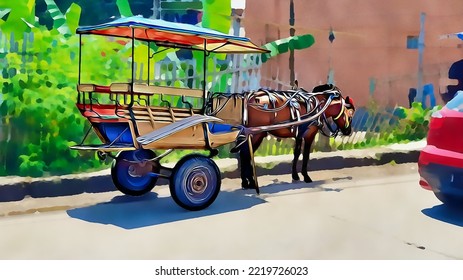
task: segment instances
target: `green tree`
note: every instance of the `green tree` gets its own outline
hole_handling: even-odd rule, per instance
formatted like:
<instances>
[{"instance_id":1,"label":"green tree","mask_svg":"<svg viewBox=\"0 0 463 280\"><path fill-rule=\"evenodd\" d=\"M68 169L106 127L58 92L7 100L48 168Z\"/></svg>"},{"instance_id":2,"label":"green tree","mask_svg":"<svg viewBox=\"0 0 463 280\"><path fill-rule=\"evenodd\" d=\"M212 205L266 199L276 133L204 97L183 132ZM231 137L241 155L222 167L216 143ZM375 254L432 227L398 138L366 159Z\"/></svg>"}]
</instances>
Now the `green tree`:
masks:
<instances>
[{"instance_id":1,"label":"green tree","mask_svg":"<svg viewBox=\"0 0 463 280\"><path fill-rule=\"evenodd\" d=\"M20 52L8 52L2 59L2 72L0 78L3 100L0 106L0 116L4 129L3 133L6 137L0 140L0 174L31 176L41 176L46 173L51 174L64 174L98 168L100 164L93 154L81 154L68 148L78 143L89 126L75 106L79 40L77 36L71 36L79 21L80 9L79 5L71 5L66 13L62 14L53 1L46 0L52 15L54 29L48 30L42 26L33 26L30 30L34 40L33 44L28 44L19 39L14 39L19 46L28 46ZM121 43L109 41L103 37L95 36L85 40L86 52L82 59L82 63L89 70L82 74L82 79L104 84L129 76L127 66L127 51ZM8 17L1 27L3 32L21 33L24 29L22 25L16 23L18 17ZM11 6L10 14L17 15L16 10L24 6Z\"/></svg>"},{"instance_id":2,"label":"green tree","mask_svg":"<svg viewBox=\"0 0 463 280\"><path fill-rule=\"evenodd\" d=\"M231 0L202 0L203 6L202 26L208 28L222 32L228 34L231 26Z\"/></svg>"}]
</instances>

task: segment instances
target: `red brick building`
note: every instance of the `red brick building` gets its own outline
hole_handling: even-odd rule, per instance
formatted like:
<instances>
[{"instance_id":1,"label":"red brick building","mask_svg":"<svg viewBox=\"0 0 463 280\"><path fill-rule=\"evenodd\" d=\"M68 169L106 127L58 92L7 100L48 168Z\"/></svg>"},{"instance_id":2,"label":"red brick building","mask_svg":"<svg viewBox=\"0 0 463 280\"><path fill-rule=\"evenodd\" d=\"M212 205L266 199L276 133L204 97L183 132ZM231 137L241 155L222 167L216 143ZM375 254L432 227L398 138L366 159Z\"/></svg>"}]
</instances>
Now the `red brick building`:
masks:
<instances>
[{"instance_id":1,"label":"red brick building","mask_svg":"<svg viewBox=\"0 0 463 280\"><path fill-rule=\"evenodd\" d=\"M456 38L441 39L440 35L463 31L463 0L408 0L371 0L367 1L353 0L339 0L335 1L319 0L247 0L243 23L248 37L258 44L263 44L281 38L290 37L290 28L294 28L295 35L309 33L315 36L315 43L311 48L294 51L294 73L301 86L310 89L317 84L332 81L342 89L345 95L353 96L359 105L366 105L372 98L381 105L392 106L397 105L408 106L409 88L417 88L421 75L423 85L432 84L437 104L442 104L439 86L441 79L447 77L449 68L454 62L463 59L463 41ZM263 66L262 77L262 84L271 87L288 87L291 81L290 54L286 53L270 60ZM419 52L417 48L420 31L424 31L424 46L422 58L422 70L419 70ZM294 25L290 26L290 2L294 5ZM334 41L329 40L330 30L334 31Z\"/></svg>"}]
</instances>

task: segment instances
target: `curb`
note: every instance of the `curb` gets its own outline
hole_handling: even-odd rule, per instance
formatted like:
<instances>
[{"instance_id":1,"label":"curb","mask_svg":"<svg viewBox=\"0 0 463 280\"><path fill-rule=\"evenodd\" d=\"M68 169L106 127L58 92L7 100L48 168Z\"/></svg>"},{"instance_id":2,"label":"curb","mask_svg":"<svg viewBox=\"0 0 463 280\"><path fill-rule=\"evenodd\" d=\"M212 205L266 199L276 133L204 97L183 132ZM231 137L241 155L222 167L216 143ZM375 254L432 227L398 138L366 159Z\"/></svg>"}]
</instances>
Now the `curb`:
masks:
<instances>
[{"instance_id":1,"label":"curb","mask_svg":"<svg viewBox=\"0 0 463 280\"><path fill-rule=\"evenodd\" d=\"M98 172L42 178L8 177L0 178L0 202L20 201L27 197L37 198L67 196L85 193L100 193L104 192L117 191L112 181L109 169ZM424 145L421 141L411 144L398 144L380 148L329 152L318 152L312 153L309 162L309 171L327 170L331 170L354 167L381 165L393 162L398 164L418 162L419 152ZM292 155L281 155L279 156L255 157L257 176L270 175L291 174L291 169ZM233 158L229 159L222 159L214 160L222 171L222 178L239 178L240 176L236 159ZM160 184L166 184L167 180L162 180ZM299 169L301 162L301 156L298 163ZM172 167L173 163L166 166Z\"/></svg>"}]
</instances>

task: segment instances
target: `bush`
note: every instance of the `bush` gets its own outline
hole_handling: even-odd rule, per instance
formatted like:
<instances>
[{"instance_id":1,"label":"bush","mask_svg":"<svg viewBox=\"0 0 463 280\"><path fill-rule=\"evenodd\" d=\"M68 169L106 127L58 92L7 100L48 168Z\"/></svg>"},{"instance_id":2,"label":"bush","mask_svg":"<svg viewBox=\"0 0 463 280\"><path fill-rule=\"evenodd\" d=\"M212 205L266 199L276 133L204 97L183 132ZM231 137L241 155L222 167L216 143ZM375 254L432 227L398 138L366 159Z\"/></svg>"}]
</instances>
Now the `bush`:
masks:
<instances>
[{"instance_id":1,"label":"bush","mask_svg":"<svg viewBox=\"0 0 463 280\"><path fill-rule=\"evenodd\" d=\"M398 111L399 120L396 126L392 128L392 132L384 134L386 136L389 143L394 143L404 141L414 141L424 139L427 135L430 118L432 113L440 109L442 107L438 106L431 109L422 107L421 103L414 102L411 108L407 108L399 107Z\"/></svg>"},{"instance_id":2,"label":"bush","mask_svg":"<svg viewBox=\"0 0 463 280\"><path fill-rule=\"evenodd\" d=\"M69 146L79 143L89 127L88 123L80 114L75 105L76 97L76 85L78 78L78 39L75 35L68 38L61 36L54 30L50 31L38 28L34 33L34 42L25 53L8 53L4 58L4 63L0 81L2 85L3 101L0 106L0 115L2 119L4 136L0 143L0 175L42 176L48 174L58 175L96 169L102 167L98 160L93 153L80 154L76 151L70 150ZM116 53L122 46L97 38L92 41L86 41L88 45L86 55L82 61L89 70L87 76L82 76L83 80L105 83L126 77L126 63ZM96 77L91 77L90 73L101 73L98 81ZM105 49L105 58L101 53L101 49ZM106 69L97 69L102 65L106 65Z\"/></svg>"}]
</instances>

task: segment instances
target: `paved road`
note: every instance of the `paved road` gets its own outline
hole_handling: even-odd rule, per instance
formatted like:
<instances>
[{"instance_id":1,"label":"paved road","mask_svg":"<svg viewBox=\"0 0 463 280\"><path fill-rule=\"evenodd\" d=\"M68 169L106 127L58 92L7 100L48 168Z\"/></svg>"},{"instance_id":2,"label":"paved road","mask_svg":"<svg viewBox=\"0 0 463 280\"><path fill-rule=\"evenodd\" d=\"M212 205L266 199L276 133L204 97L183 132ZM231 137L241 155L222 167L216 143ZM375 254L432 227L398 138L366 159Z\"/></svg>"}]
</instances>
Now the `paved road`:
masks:
<instances>
[{"instance_id":1,"label":"paved road","mask_svg":"<svg viewBox=\"0 0 463 280\"><path fill-rule=\"evenodd\" d=\"M257 196L251 191L239 190L239 179L224 179L222 192L212 206L200 212L188 212L178 207L170 198L167 185L156 187L153 192L142 198L126 197L117 192L98 194L84 194L66 198L42 199L26 199L21 202L1 203L0 211L4 216L0 218L0 259L324 259L463 259L463 214L445 208L431 193L420 188L415 164L402 164L371 167L346 168L341 170L313 172L311 177L316 181L311 184L291 183L290 175L260 177L261 195Z\"/></svg>"}]
</instances>

